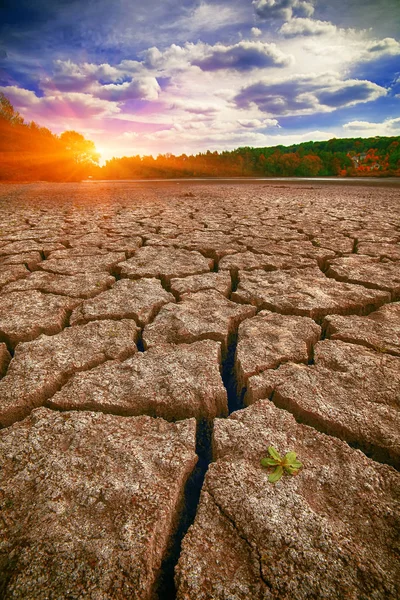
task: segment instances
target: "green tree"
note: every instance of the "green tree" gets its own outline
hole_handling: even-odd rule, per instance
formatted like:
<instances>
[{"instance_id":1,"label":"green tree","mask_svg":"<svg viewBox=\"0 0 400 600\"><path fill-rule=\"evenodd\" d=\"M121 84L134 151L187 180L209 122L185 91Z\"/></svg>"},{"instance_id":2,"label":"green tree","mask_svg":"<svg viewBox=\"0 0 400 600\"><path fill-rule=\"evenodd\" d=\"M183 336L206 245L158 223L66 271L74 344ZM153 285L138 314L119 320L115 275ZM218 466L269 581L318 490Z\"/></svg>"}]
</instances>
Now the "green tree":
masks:
<instances>
[{"instance_id":1,"label":"green tree","mask_svg":"<svg viewBox=\"0 0 400 600\"><path fill-rule=\"evenodd\" d=\"M24 119L20 115L14 108L9 99L0 91L0 119L10 124L15 125L21 125L24 123Z\"/></svg>"}]
</instances>

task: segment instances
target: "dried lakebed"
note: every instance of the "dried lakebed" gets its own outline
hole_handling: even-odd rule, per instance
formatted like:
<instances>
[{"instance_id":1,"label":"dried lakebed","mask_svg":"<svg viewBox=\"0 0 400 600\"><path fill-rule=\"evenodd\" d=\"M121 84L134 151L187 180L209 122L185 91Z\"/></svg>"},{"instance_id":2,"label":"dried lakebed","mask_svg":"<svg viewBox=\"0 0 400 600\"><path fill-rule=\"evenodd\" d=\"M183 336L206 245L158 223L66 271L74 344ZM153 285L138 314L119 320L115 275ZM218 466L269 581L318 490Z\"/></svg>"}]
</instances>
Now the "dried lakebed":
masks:
<instances>
[{"instance_id":1,"label":"dried lakebed","mask_svg":"<svg viewBox=\"0 0 400 600\"><path fill-rule=\"evenodd\" d=\"M0 597L5 599L268 600L348 599L357 600L394 600L400 597L399 547L400 527L400 195L398 187L274 184L93 183L2 185L0 191ZM269 471L259 463L272 445L282 454L293 450L304 465L297 476L284 475L276 484L268 483Z\"/></svg>"}]
</instances>

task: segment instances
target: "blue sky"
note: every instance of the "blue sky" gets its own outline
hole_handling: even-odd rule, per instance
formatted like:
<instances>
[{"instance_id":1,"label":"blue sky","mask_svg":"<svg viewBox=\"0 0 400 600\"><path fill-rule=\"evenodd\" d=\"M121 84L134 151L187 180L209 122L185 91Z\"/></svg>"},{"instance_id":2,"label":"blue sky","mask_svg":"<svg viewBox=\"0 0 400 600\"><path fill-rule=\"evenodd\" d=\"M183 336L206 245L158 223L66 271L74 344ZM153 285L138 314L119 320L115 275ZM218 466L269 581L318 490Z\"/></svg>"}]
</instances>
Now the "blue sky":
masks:
<instances>
[{"instance_id":1,"label":"blue sky","mask_svg":"<svg viewBox=\"0 0 400 600\"><path fill-rule=\"evenodd\" d=\"M187 0L180 1L88 0L84 3L76 0L2 0L0 19L0 88L27 120L33 120L57 132L74 128L94 140L103 157L170 152L177 154L229 149L244 145L265 146L331 138L382 135L400 135L400 2L396 0L337 0L333 3L320 0Z\"/></svg>"}]
</instances>

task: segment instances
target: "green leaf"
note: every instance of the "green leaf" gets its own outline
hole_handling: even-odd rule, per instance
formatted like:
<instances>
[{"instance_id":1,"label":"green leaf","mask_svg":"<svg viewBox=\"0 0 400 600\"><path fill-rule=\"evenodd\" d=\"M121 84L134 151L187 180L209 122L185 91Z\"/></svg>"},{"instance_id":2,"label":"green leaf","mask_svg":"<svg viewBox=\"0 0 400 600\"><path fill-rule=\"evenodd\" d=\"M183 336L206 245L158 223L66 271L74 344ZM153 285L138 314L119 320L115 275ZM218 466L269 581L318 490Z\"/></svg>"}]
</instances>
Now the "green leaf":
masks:
<instances>
[{"instance_id":1,"label":"green leaf","mask_svg":"<svg viewBox=\"0 0 400 600\"><path fill-rule=\"evenodd\" d=\"M281 466L277 466L273 473L268 477L269 482L274 483L275 483L282 477L283 473L283 467Z\"/></svg>"},{"instance_id":2,"label":"green leaf","mask_svg":"<svg viewBox=\"0 0 400 600\"><path fill-rule=\"evenodd\" d=\"M261 459L261 465L265 467L274 466L278 465L277 464L277 461L274 459L266 457L266 458Z\"/></svg>"},{"instance_id":3,"label":"green leaf","mask_svg":"<svg viewBox=\"0 0 400 600\"><path fill-rule=\"evenodd\" d=\"M296 461L296 453L294 452L288 452L285 456L285 460L286 464L291 464Z\"/></svg>"},{"instance_id":4,"label":"green leaf","mask_svg":"<svg viewBox=\"0 0 400 600\"><path fill-rule=\"evenodd\" d=\"M268 446L268 453L269 453L271 457L280 462L282 461L282 458L274 447L270 446L269 448Z\"/></svg>"},{"instance_id":5,"label":"green leaf","mask_svg":"<svg viewBox=\"0 0 400 600\"><path fill-rule=\"evenodd\" d=\"M298 469L291 466L286 465L285 467L284 467L287 472L291 475L296 475L298 473Z\"/></svg>"},{"instance_id":6,"label":"green leaf","mask_svg":"<svg viewBox=\"0 0 400 600\"><path fill-rule=\"evenodd\" d=\"M296 460L297 461L295 461L291 463L290 462L290 466L295 468L298 469L302 468L303 466L304 465L300 462Z\"/></svg>"}]
</instances>

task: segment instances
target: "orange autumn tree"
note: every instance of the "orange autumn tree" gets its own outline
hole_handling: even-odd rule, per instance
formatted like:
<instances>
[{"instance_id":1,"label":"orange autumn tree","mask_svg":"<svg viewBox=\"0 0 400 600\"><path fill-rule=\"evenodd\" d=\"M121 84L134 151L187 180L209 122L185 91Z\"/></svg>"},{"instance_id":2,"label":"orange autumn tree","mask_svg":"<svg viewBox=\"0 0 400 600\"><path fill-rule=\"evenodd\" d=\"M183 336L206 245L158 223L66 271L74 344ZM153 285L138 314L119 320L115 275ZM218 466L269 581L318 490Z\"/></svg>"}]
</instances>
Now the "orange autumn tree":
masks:
<instances>
[{"instance_id":1,"label":"orange autumn tree","mask_svg":"<svg viewBox=\"0 0 400 600\"><path fill-rule=\"evenodd\" d=\"M99 160L99 155L96 151L94 143L75 131L68 131L58 136L52 133L49 129L39 126L34 122L26 123L23 118L14 108L9 100L4 94L0 93L0 180L25 180L78 181L90 175Z\"/></svg>"}]
</instances>

